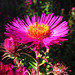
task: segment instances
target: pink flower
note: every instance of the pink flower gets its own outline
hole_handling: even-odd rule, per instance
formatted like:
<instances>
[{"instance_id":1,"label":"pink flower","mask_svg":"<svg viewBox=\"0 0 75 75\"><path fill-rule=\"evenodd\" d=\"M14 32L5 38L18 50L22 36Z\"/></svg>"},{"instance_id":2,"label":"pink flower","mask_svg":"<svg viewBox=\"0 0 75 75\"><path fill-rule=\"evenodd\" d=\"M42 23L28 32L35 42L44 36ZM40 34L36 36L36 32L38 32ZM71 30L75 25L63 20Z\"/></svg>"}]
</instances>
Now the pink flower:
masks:
<instances>
[{"instance_id":1,"label":"pink flower","mask_svg":"<svg viewBox=\"0 0 75 75\"><path fill-rule=\"evenodd\" d=\"M26 0L25 2L25 6L30 5L32 4L32 0Z\"/></svg>"},{"instance_id":2,"label":"pink flower","mask_svg":"<svg viewBox=\"0 0 75 75\"><path fill-rule=\"evenodd\" d=\"M4 65L0 60L0 74L3 75L13 75L13 65L11 64Z\"/></svg>"},{"instance_id":3,"label":"pink flower","mask_svg":"<svg viewBox=\"0 0 75 75\"><path fill-rule=\"evenodd\" d=\"M14 41L14 38L10 37L11 38L6 38L4 41L4 48L6 51L4 52L7 52L9 54L14 54L16 51L18 47L19 46L17 42Z\"/></svg>"},{"instance_id":4,"label":"pink flower","mask_svg":"<svg viewBox=\"0 0 75 75\"><path fill-rule=\"evenodd\" d=\"M75 7L72 7L73 12L75 9Z\"/></svg>"},{"instance_id":5,"label":"pink flower","mask_svg":"<svg viewBox=\"0 0 75 75\"><path fill-rule=\"evenodd\" d=\"M26 71L24 66L21 70L21 68L18 68L15 70L15 74L13 75L28 75L27 70Z\"/></svg>"},{"instance_id":6,"label":"pink flower","mask_svg":"<svg viewBox=\"0 0 75 75\"><path fill-rule=\"evenodd\" d=\"M25 70L25 67L21 68L20 67L16 69L15 70L14 72L14 68L12 64L10 64L4 65L0 60L0 74L3 75L28 75L27 70Z\"/></svg>"},{"instance_id":7,"label":"pink flower","mask_svg":"<svg viewBox=\"0 0 75 75\"><path fill-rule=\"evenodd\" d=\"M67 65L60 64L59 62L55 64L53 68L53 71L55 75L68 75L67 71L69 71L67 69L69 68L65 66Z\"/></svg>"},{"instance_id":8,"label":"pink flower","mask_svg":"<svg viewBox=\"0 0 75 75\"><path fill-rule=\"evenodd\" d=\"M66 9L62 8L61 11L64 11Z\"/></svg>"},{"instance_id":9,"label":"pink flower","mask_svg":"<svg viewBox=\"0 0 75 75\"><path fill-rule=\"evenodd\" d=\"M17 21L14 17L14 22L10 22L10 24L6 25L7 29L6 27L7 32L6 33L5 32L6 36L10 37L14 37L15 38L17 42L24 43L24 44L27 43L32 42L32 43L29 47L33 45L35 45L34 50L39 47L39 43L41 47L46 47L48 49L49 47L48 46L55 44L62 45L58 42L61 42L68 39L62 38L68 35L67 34L69 30L67 24L69 23L65 21L62 22L63 17L61 15L60 17L58 16L51 17L54 15L52 14L48 14L48 16L47 16L44 14L42 14L41 17L37 15L37 17L35 21L35 16L34 14L31 18L31 20L27 14L27 16L23 16L25 17L25 22L22 18L21 21L17 16Z\"/></svg>"},{"instance_id":10,"label":"pink flower","mask_svg":"<svg viewBox=\"0 0 75 75\"><path fill-rule=\"evenodd\" d=\"M4 40L4 44L2 44L1 48L3 48L3 50L1 50L1 52L5 52L5 54L2 56L3 58L2 59L4 59L8 57L10 58L10 57L13 58L13 55L15 55L17 56L20 55L18 54L18 51L20 51L21 49L19 49L20 43L17 43L17 42L16 43L13 37L7 38ZM5 50L4 49L5 49Z\"/></svg>"}]
</instances>

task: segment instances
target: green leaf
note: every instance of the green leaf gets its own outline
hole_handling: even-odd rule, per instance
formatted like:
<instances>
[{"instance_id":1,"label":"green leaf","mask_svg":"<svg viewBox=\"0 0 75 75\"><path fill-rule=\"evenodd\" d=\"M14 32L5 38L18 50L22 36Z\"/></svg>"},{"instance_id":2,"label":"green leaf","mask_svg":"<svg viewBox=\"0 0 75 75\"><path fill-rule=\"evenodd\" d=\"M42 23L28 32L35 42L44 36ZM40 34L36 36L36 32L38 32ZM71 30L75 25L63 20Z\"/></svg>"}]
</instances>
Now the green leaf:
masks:
<instances>
[{"instance_id":1,"label":"green leaf","mask_svg":"<svg viewBox=\"0 0 75 75\"><path fill-rule=\"evenodd\" d=\"M39 63L39 66L43 65L46 61L44 59L40 65Z\"/></svg>"},{"instance_id":2,"label":"green leaf","mask_svg":"<svg viewBox=\"0 0 75 75\"><path fill-rule=\"evenodd\" d=\"M30 61L29 63L32 67L33 69L37 70L36 67L37 66L32 63Z\"/></svg>"}]
</instances>

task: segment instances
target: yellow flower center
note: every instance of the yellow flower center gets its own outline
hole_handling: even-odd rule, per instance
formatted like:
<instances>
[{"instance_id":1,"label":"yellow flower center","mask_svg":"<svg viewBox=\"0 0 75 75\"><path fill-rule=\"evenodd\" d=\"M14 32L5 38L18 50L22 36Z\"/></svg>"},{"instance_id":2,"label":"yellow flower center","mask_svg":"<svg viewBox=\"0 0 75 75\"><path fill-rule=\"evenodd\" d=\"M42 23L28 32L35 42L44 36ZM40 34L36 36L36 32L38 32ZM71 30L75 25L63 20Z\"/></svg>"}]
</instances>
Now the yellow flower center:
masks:
<instances>
[{"instance_id":1,"label":"yellow flower center","mask_svg":"<svg viewBox=\"0 0 75 75\"><path fill-rule=\"evenodd\" d=\"M34 23L36 24L30 25L29 26L29 30L28 28L29 34L32 38L38 39L41 39L49 36L49 26L45 24L41 23L41 24Z\"/></svg>"}]
</instances>

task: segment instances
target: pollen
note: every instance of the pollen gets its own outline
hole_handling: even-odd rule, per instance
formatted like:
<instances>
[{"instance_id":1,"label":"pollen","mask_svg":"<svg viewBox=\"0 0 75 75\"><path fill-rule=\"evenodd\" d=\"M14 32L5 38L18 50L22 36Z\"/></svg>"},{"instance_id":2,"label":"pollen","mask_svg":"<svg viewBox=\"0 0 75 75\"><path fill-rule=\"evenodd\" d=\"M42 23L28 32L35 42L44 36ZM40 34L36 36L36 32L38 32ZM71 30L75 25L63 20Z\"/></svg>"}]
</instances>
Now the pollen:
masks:
<instances>
[{"instance_id":1,"label":"pollen","mask_svg":"<svg viewBox=\"0 0 75 75\"><path fill-rule=\"evenodd\" d=\"M34 23L36 24L30 25L29 24L29 29L28 30L29 34L32 38L41 39L49 36L49 26L45 24L41 23L41 24Z\"/></svg>"}]
</instances>

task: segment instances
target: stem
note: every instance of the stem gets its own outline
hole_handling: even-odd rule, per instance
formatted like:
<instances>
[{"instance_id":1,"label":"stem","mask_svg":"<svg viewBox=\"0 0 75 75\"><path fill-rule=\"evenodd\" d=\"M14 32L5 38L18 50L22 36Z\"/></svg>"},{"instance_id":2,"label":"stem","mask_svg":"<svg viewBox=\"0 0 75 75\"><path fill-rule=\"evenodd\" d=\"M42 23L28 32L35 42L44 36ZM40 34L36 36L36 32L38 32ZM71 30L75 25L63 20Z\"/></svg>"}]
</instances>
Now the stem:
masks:
<instances>
[{"instance_id":1,"label":"stem","mask_svg":"<svg viewBox=\"0 0 75 75\"><path fill-rule=\"evenodd\" d=\"M43 75L43 74L45 67L46 64L43 65L43 71L42 69L41 75Z\"/></svg>"},{"instance_id":2,"label":"stem","mask_svg":"<svg viewBox=\"0 0 75 75\"><path fill-rule=\"evenodd\" d=\"M36 53L36 58L37 62L36 60L37 66L37 75L39 75L39 59L38 54L39 56L39 50L37 48Z\"/></svg>"},{"instance_id":3,"label":"stem","mask_svg":"<svg viewBox=\"0 0 75 75\"><path fill-rule=\"evenodd\" d=\"M20 63L18 59L18 58L17 56L15 60L17 63L18 67L20 67Z\"/></svg>"}]
</instances>

